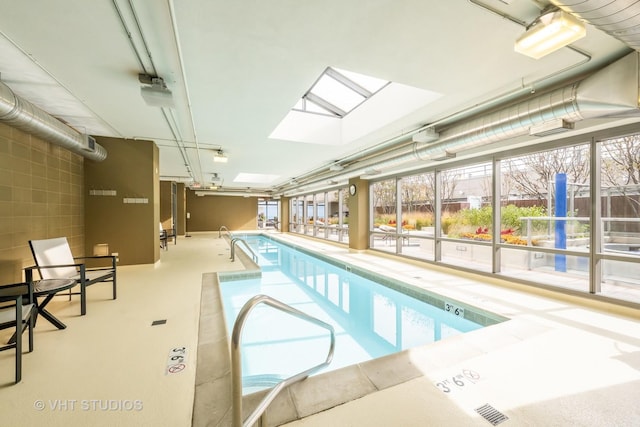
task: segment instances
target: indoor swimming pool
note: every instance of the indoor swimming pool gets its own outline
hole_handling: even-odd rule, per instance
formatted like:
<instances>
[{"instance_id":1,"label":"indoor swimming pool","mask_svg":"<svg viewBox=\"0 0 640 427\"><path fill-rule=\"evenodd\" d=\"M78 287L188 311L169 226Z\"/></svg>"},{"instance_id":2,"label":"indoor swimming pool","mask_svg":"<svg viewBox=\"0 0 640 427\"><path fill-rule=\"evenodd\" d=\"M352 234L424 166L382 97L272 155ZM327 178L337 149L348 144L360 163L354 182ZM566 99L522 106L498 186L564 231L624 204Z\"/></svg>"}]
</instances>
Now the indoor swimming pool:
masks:
<instances>
[{"instance_id":1,"label":"indoor swimming pool","mask_svg":"<svg viewBox=\"0 0 640 427\"><path fill-rule=\"evenodd\" d=\"M232 330L236 316L246 302L255 295L265 294L332 325L336 336L335 354L332 363L323 372L336 369L481 328L482 324L468 320L471 309L453 301L443 301L444 310L349 271L348 267L335 265L262 235L242 235L257 255L263 276L255 279L222 281L220 285L228 331ZM244 326L241 349L243 381L245 393L261 387L270 386L283 379L323 362L330 344L330 336L327 330L320 327L264 305L258 305L251 313Z\"/></svg>"}]
</instances>

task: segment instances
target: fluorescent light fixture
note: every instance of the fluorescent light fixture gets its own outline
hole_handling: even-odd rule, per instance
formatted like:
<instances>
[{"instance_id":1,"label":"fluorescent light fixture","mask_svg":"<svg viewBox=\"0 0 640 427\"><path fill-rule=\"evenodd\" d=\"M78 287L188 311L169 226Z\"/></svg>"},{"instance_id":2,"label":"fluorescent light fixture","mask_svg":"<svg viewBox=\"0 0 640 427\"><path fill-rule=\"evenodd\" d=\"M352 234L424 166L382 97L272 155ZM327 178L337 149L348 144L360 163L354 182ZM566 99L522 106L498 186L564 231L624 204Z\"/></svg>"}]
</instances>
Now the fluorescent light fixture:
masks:
<instances>
[{"instance_id":1,"label":"fluorescent light fixture","mask_svg":"<svg viewBox=\"0 0 640 427\"><path fill-rule=\"evenodd\" d=\"M437 161L441 161L451 159L456 157L456 154L445 151L443 151L443 152L435 154L429 157L430 160Z\"/></svg>"},{"instance_id":2,"label":"fluorescent light fixture","mask_svg":"<svg viewBox=\"0 0 640 427\"><path fill-rule=\"evenodd\" d=\"M434 131L436 130L432 127L430 127L414 134L412 138L413 142L423 143L427 143L435 141L439 139L439 133Z\"/></svg>"},{"instance_id":3,"label":"fluorescent light fixture","mask_svg":"<svg viewBox=\"0 0 640 427\"><path fill-rule=\"evenodd\" d=\"M157 107L163 107L172 108L174 107L174 103L171 91L167 87L163 79L159 77L153 77L141 74L139 76L139 81L145 85L140 88L142 98L143 98L147 105Z\"/></svg>"},{"instance_id":4,"label":"fluorescent light fixture","mask_svg":"<svg viewBox=\"0 0 640 427\"><path fill-rule=\"evenodd\" d=\"M532 136L538 136L540 137L554 134L563 132L574 129L574 122L568 122L563 119L555 119L557 120L548 121L543 123L539 125L531 126L528 133Z\"/></svg>"},{"instance_id":5,"label":"fluorescent light fixture","mask_svg":"<svg viewBox=\"0 0 640 427\"><path fill-rule=\"evenodd\" d=\"M222 150L217 150L217 151L214 155L214 162L221 163L227 163L228 161L228 157L224 154Z\"/></svg>"},{"instance_id":6,"label":"fluorescent light fixture","mask_svg":"<svg viewBox=\"0 0 640 427\"><path fill-rule=\"evenodd\" d=\"M535 59L538 59L552 52L570 44L586 35L586 29L582 21L570 14L561 10L555 10L542 15L528 27L525 33L516 40L514 48L516 52L523 54Z\"/></svg>"},{"instance_id":7,"label":"fluorescent light fixture","mask_svg":"<svg viewBox=\"0 0 640 427\"><path fill-rule=\"evenodd\" d=\"M381 173L381 170L380 170L373 168L367 168L366 170L365 168L364 174L369 175L377 175Z\"/></svg>"}]
</instances>

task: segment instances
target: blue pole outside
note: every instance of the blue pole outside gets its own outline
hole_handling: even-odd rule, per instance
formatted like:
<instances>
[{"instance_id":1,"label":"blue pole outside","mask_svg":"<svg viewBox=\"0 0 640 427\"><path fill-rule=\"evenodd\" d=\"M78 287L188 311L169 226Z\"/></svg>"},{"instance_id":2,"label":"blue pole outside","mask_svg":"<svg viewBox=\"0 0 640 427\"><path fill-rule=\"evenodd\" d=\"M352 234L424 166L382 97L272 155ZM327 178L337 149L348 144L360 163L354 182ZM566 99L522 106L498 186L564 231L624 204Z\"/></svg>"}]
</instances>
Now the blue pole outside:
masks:
<instances>
[{"instance_id":1,"label":"blue pole outside","mask_svg":"<svg viewBox=\"0 0 640 427\"><path fill-rule=\"evenodd\" d=\"M567 216L567 176L563 173L557 173L555 181L556 199L555 216L558 218ZM565 226L566 220L562 219L563 220L556 219L555 224L555 248L560 249L566 249L566 228ZM555 271L566 272L566 255L560 254L555 254Z\"/></svg>"}]
</instances>

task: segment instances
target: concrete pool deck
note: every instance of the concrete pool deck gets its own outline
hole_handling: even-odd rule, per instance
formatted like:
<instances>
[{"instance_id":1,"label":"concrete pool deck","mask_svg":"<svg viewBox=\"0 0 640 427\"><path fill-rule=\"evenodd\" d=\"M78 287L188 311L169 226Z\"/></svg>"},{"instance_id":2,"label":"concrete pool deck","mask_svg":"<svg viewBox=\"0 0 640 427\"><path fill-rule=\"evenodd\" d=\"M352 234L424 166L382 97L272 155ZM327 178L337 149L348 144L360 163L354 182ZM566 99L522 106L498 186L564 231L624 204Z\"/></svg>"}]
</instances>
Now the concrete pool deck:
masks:
<instances>
[{"instance_id":1,"label":"concrete pool deck","mask_svg":"<svg viewBox=\"0 0 640 427\"><path fill-rule=\"evenodd\" d=\"M473 332L331 374L336 377L319 375L292 386L269 410L262 425L282 422L291 426L487 426L492 425L475 410L487 404L508 418L500 426L631 426L640 424L640 314L638 310L521 286L400 259L373 252L350 252L346 247L284 233L281 238L369 270L397 278L451 298L501 314L512 320ZM158 264L118 267L118 300L110 300L108 284L90 287L87 316L79 316L79 299L57 298L47 307L69 327L59 331L41 318L35 330L35 350L23 356L23 381L13 385L13 351L0 352L0 425L21 426L227 426L230 395L226 346L214 353L215 344L226 339L226 329L208 319L217 314L210 294L214 272L244 270L242 263L229 261L229 244L216 233L196 233L163 251ZM177 344L189 348L185 370L167 375L168 352ZM82 401L119 404L110 408L80 406ZM143 407L129 411L127 404L139 401ZM166 319L165 325L151 326L153 320ZM331 409L317 412L324 401ZM207 364L207 352L213 361Z\"/></svg>"}]
</instances>

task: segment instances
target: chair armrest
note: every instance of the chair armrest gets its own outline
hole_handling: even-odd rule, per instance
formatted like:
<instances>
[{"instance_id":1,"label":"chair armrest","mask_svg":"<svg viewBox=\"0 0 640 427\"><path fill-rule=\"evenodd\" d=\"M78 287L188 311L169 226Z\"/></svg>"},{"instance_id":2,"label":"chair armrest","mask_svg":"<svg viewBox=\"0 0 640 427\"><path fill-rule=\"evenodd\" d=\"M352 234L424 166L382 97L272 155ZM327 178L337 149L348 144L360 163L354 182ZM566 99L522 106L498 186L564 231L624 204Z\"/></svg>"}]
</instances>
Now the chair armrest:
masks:
<instances>
[{"instance_id":1,"label":"chair armrest","mask_svg":"<svg viewBox=\"0 0 640 427\"><path fill-rule=\"evenodd\" d=\"M25 279L28 283L34 281L33 270L37 270L41 278L40 270L45 269L57 268L64 267L74 267L82 272L85 268L83 263L78 263L76 264L52 265L40 266L34 265L36 266L30 266L25 268Z\"/></svg>"},{"instance_id":2,"label":"chair armrest","mask_svg":"<svg viewBox=\"0 0 640 427\"><path fill-rule=\"evenodd\" d=\"M101 255L97 256L90 256L78 257L74 257L74 260L81 260L85 259L89 260L94 259L110 259L111 261L111 267L93 267L87 268L87 271L91 270L102 269L110 268L115 269L116 267L116 256L112 255ZM102 263L103 265L106 263Z\"/></svg>"},{"instance_id":3,"label":"chair armrest","mask_svg":"<svg viewBox=\"0 0 640 427\"><path fill-rule=\"evenodd\" d=\"M35 270L52 268L69 267L76 267L78 268L85 264L83 263L77 263L73 264L69 264L53 265L38 266L34 266L26 267L25 270Z\"/></svg>"},{"instance_id":4,"label":"chair armrest","mask_svg":"<svg viewBox=\"0 0 640 427\"><path fill-rule=\"evenodd\" d=\"M117 256L111 255L101 255L99 256L90 256L78 257L74 257L74 260L91 259L110 259L115 261L116 257Z\"/></svg>"}]
</instances>

